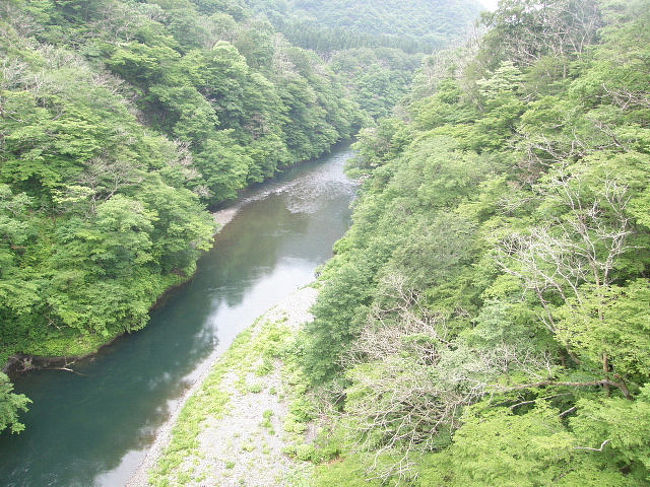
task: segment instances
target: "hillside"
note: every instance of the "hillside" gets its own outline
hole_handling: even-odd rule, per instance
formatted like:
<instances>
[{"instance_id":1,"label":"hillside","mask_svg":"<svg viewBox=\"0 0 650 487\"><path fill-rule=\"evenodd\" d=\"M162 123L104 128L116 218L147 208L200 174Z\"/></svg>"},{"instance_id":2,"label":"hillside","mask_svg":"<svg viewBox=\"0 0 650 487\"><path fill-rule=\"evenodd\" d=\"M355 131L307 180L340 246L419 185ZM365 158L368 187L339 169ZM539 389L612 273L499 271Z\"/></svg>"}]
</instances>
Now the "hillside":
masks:
<instances>
[{"instance_id":1,"label":"hillside","mask_svg":"<svg viewBox=\"0 0 650 487\"><path fill-rule=\"evenodd\" d=\"M283 485L318 487L497 487L650 486L650 324L650 49L650 1L631 1L502 1L499 10L483 18L487 32L479 41L426 58L396 115L362 131L355 146L359 154L347 170L363 183L349 232L335 246L335 256L322 269L317 285L320 294L302 331L288 331L267 346L251 346L258 354L273 353L276 377L265 371L244 376L257 387L224 389L224 382L208 383L187 410L151 478L152 485L174 485L210 477L215 470L227 480L233 467L243 483L260 478L236 468L251 453L263 456L267 441L281 442L290 461L283 465ZM202 401L209 394L270 394L279 383L281 410L263 417L261 442L227 453L227 464L214 444L187 441L186 431L196 424L222 428L234 419ZM223 377L241 371L227 360L215 363L214 374ZM256 342L243 335L231 353ZM185 455L214 462L212 470L199 460L183 463ZM238 412L227 397L220 407Z\"/></svg>"},{"instance_id":2,"label":"hillside","mask_svg":"<svg viewBox=\"0 0 650 487\"><path fill-rule=\"evenodd\" d=\"M350 69L369 68L358 80L346 79L347 68L334 69L315 53L292 45L266 18L239 0L153 0L149 1L95 0L8 0L0 3L0 234L0 366L4 367L11 356L24 357L28 369L31 356L75 358L90 353L122 333L135 331L148 324L150 308L165 291L190 279L200 254L210 247L216 226L207 209L236 197L239 190L271 177L297 162L317 157L376 117L386 114L401 96L420 58L399 59L401 51L386 53L370 50ZM11 394L11 383L0 373L0 428L20 429L15 412L25 406L25 399Z\"/></svg>"},{"instance_id":3,"label":"hillside","mask_svg":"<svg viewBox=\"0 0 650 487\"><path fill-rule=\"evenodd\" d=\"M0 365L12 354L73 357L88 354L121 333L134 331L148 324L150 308L165 290L192 277L199 254L210 247L216 226L206 207L237 196L237 190L270 177L291 164L323 154L338 140L349 137L360 122L359 110L335 76L316 55L288 44L267 22L211 4L185 1L133 2L110 0L53 2L13 0L0 5L0 55L4 61L0 81L2 93L0 164L0 259L2 266L0 277ZM0 430L16 419L4 411L0 417Z\"/></svg>"},{"instance_id":4,"label":"hillside","mask_svg":"<svg viewBox=\"0 0 650 487\"><path fill-rule=\"evenodd\" d=\"M274 24L294 43L300 46L321 51L337 50L361 47L394 47L411 53L420 52L429 53L434 49L446 45L450 39L458 39L477 17L482 8L476 0L366 0L359 2L344 0L305 0L271 1L250 0L251 4L257 9L266 13Z\"/></svg>"},{"instance_id":5,"label":"hillside","mask_svg":"<svg viewBox=\"0 0 650 487\"><path fill-rule=\"evenodd\" d=\"M650 22L650 0L502 0L497 11L482 16L481 36L432 53L444 41L455 41L479 9L472 2L268 0L45 1L9 0L0 4L0 234L0 363L15 353L61 356L86 354L116 336L146 326L151 305L167 289L192 277L199 254L210 246L216 225L206 208L235 197L240 189L273 176L291 164L327 152L332 144L359 131L349 174L361 185L350 228L297 307L286 303L240 335L179 411L147 481L160 486L212 483L336 487L639 487L650 486ZM13 392L6 376L0 374L0 428L18 432L28 399Z\"/></svg>"},{"instance_id":6,"label":"hillside","mask_svg":"<svg viewBox=\"0 0 650 487\"><path fill-rule=\"evenodd\" d=\"M613 2L532 1L502 2L499 10L484 19L489 31L480 42L437 55L425 62L403 107L404 118L390 118L361 133L356 163L349 170L365 182L349 233L335 247L336 256L321 273L322 289L296 355L311 386L311 417L322 429L314 445L300 454L316 464L310 486L406 485L411 486L650 486L650 443L646 434L650 426L650 328L650 223L648 216L650 189L649 1Z\"/></svg>"},{"instance_id":7,"label":"hillside","mask_svg":"<svg viewBox=\"0 0 650 487\"><path fill-rule=\"evenodd\" d=\"M388 116L401 98L407 94L414 71L422 61L423 56L461 39L470 29L483 9L476 0L425 0L389 1L369 0L358 2L343 0L330 1L312 0L248 0L253 10L263 15L294 44L314 51L329 61L332 69L336 72L366 116L366 125L381 117Z\"/></svg>"}]
</instances>

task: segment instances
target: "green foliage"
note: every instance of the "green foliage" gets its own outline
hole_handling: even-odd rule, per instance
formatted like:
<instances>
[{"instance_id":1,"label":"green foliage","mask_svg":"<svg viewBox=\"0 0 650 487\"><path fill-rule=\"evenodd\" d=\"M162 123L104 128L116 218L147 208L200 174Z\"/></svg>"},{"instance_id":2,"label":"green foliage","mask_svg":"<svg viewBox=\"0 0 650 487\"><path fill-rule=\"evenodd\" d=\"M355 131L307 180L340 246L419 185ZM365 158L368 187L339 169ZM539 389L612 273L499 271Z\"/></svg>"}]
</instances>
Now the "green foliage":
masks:
<instances>
[{"instance_id":1,"label":"green foliage","mask_svg":"<svg viewBox=\"0 0 650 487\"><path fill-rule=\"evenodd\" d=\"M650 444L643 432L647 430L650 420L650 396L647 384L640 392L636 401L629 401L617 398L604 398L594 401L582 400L578 402L579 414L569 421L573 429L584 445L599 448L604 441L609 440L603 449L607 448L607 455L601 455L592 460L607 468L624 466L624 470L629 471L630 483L633 484L636 478L637 485L643 485L648 482L647 472L650 465Z\"/></svg>"},{"instance_id":2,"label":"green foliage","mask_svg":"<svg viewBox=\"0 0 650 487\"><path fill-rule=\"evenodd\" d=\"M358 48L337 52L333 57L330 64L333 70L342 78L363 111L375 119L390 115L391 110L407 93L413 71L419 67L422 55L410 55L398 49L380 48Z\"/></svg>"},{"instance_id":3,"label":"green foliage","mask_svg":"<svg viewBox=\"0 0 650 487\"><path fill-rule=\"evenodd\" d=\"M361 125L386 114L406 92L411 72L418 67L421 56L404 54L446 42L439 35L454 36L478 10L473 3L457 2L458 13L442 7L430 17L424 10L415 23L403 16L400 4L378 5L362 9L360 28L339 30L347 21L334 19L318 2L301 3L299 12L279 2L245 2L241 0L57 1L13 0L0 4L0 52L4 62L0 77L0 235L0 366L14 353L75 356L87 354L117 335L146 326L149 308L166 289L192 276L198 255L209 247L216 226L205 208L236 197L240 189L271 177L291 164L323 154L337 141L352 136ZM294 41L312 36L320 50L367 46L352 52L340 52L328 65L314 53L294 46L276 32L276 27ZM301 15L322 11L328 19L323 31ZM353 14L348 5L338 4L333 7L344 17ZM351 336L341 322L341 344ZM381 26L371 19L377 12L386 18ZM412 31L410 38L399 39L408 30ZM262 9L270 20L256 14Z\"/></svg>"},{"instance_id":4,"label":"green foliage","mask_svg":"<svg viewBox=\"0 0 650 487\"><path fill-rule=\"evenodd\" d=\"M419 67L423 54L439 48L460 37L473 20L477 18L481 8L478 2L467 0L425 2L420 0L398 1L367 1L355 4L345 1L297 0L250 0L253 10L264 14L277 29L284 34L291 43L318 52L331 59L329 64L345 85L351 96L359 105L366 123L390 115L393 108L408 92L413 71Z\"/></svg>"},{"instance_id":5,"label":"green foliage","mask_svg":"<svg viewBox=\"0 0 650 487\"><path fill-rule=\"evenodd\" d=\"M635 485L633 481L618 472L614 464L602 464L594 453L589 453L576 446L577 439L563 425L555 410L540 402L534 409L522 415L515 414L508 408L500 408L484 411L479 407L469 409L464 418L464 423L454 436L453 445L442 453L430 455L425 461L420 481L421 485L439 485L460 486L464 485L487 486L495 485L512 486L540 486L555 485L570 486L587 485L594 486L603 485L622 486Z\"/></svg>"},{"instance_id":6,"label":"green foliage","mask_svg":"<svg viewBox=\"0 0 650 487\"><path fill-rule=\"evenodd\" d=\"M13 387L8 378L5 374L0 373L0 432L6 428L10 428L12 433L19 433L24 430L24 425L19 422L18 417L18 412L27 410L27 406L31 401L23 395L13 393Z\"/></svg>"},{"instance_id":7,"label":"green foliage","mask_svg":"<svg viewBox=\"0 0 650 487\"><path fill-rule=\"evenodd\" d=\"M458 37L482 9L477 2L463 0L426 2L419 0L400 1L396 0L370 1L359 3L352 3L342 0L301 0L279 1L252 0L252 4L256 9L264 12L278 28L294 44L318 51L342 50L361 47L383 47L398 48L408 52L429 52L446 43L449 37Z\"/></svg>"},{"instance_id":8,"label":"green foliage","mask_svg":"<svg viewBox=\"0 0 650 487\"><path fill-rule=\"evenodd\" d=\"M648 68L648 2L501 2L498 11L483 18L491 28L476 49L463 48L425 60L411 92L397 111L404 119L388 118L361 132L351 172L363 180L362 196L356 205L351 230L335 247L336 256L322 272L322 293L313 309L315 321L304 330L301 361L309 379L332 404L331 427L341 462L317 466L316 478L351 486L363 478L379 478L387 485L637 486L649 485L647 430L648 410L649 221Z\"/></svg>"},{"instance_id":9,"label":"green foliage","mask_svg":"<svg viewBox=\"0 0 650 487\"><path fill-rule=\"evenodd\" d=\"M270 23L254 19L246 4L237 0L107 1L10 1L0 5L0 51L4 66L0 75L0 235L0 366L14 353L75 356L87 354L115 336L146 326L150 308L165 290L191 277L200 253L210 247L216 225L205 207L236 197L240 188L273 176L290 164L320 155L341 138L350 137L361 119L358 106L331 70L317 57L278 38Z\"/></svg>"},{"instance_id":10,"label":"green foliage","mask_svg":"<svg viewBox=\"0 0 650 487\"><path fill-rule=\"evenodd\" d=\"M381 482L377 480L368 481L364 477L364 466L366 458L361 458L354 456L350 456L341 461L337 461L328 467L317 468L311 481L314 487L326 487L332 485L337 485L343 487L373 487L380 486Z\"/></svg>"},{"instance_id":11,"label":"green foliage","mask_svg":"<svg viewBox=\"0 0 650 487\"><path fill-rule=\"evenodd\" d=\"M306 372L317 382L321 382L332 377L334 373L340 369L338 358L353 340L359 330L358 309L368 299L368 273L360 264L355 265L344 265L336 269L336 278L331 286L326 287L321 293L318 303L314 308L314 313L318 315L318 319L307 325L306 331L309 335L308 347L304 352L310 358L305 364Z\"/></svg>"},{"instance_id":12,"label":"green foliage","mask_svg":"<svg viewBox=\"0 0 650 487\"><path fill-rule=\"evenodd\" d=\"M358 154L350 168L360 172L362 176L364 172L374 169L384 164L397 157L407 144L409 135L404 124L401 120L390 118L383 118L379 122L377 127L363 129L358 136L358 142L355 146Z\"/></svg>"},{"instance_id":13,"label":"green foliage","mask_svg":"<svg viewBox=\"0 0 650 487\"><path fill-rule=\"evenodd\" d=\"M624 287L614 286L601 290L589 287L583 290L586 296L580 306L576 306L576 298L571 298L565 307L558 310L558 337L570 347L576 350L586 362L599 363L605 353L614 369L630 377L636 377L638 382L646 382L650 368L650 349L647 311L650 300L650 285L645 279L639 279Z\"/></svg>"},{"instance_id":14,"label":"green foliage","mask_svg":"<svg viewBox=\"0 0 650 487\"><path fill-rule=\"evenodd\" d=\"M233 131L220 131L204 143L204 150L196 157L196 164L203 175L203 179L213 194L217 195L221 198L235 198L238 190L244 187L249 168L254 163L247 153L245 149L237 144L233 144L230 135Z\"/></svg>"},{"instance_id":15,"label":"green foliage","mask_svg":"<svg viewBox=\"0 0 650 487\"><path fill-rule=\"evenodd\" d=\"M450 448L449 455L453 462L457 485L471 484L476 485L491 485L495 483L505 486L539 486L555 484L564 473L573 444L571 436L563 430L560 419L555 411L542 405L522 416L516 416L508 409L497 409L477 418L468 411L463 427L458 430L454 436L454 445Z\"/></svg>"}]
</instances>

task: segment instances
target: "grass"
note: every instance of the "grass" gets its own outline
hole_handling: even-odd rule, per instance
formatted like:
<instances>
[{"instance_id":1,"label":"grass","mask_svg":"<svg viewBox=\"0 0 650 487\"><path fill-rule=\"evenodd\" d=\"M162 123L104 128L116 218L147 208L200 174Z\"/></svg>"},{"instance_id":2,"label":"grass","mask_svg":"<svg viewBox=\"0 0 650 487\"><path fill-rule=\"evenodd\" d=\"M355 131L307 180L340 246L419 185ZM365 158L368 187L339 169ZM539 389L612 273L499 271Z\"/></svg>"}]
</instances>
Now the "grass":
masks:
<instances>
[{"instance_id":1,"label":"grass","mask_svg":"<svg viewBox=\"0 0 650 487\"><path fill-rule=\"evenodd\" d=\"M272 410L265 410L263 414L263 418L261 423L260 424L262 427L267 429L269 433L269 434L274 435L275 433L271 420L274 414Z\"/></svg>"},{"instance_id":2,"label":"grass","mask_svg":"<svg viewBox=\"0 0 650 487\"><path fill-rule=\"evenodd\" d=\"M298 362L295 343L298 334L283 324L283 320L274 323L258 320L253 326L239 336L213 369L198 393L187 402L172 433L172 439L149 479L154 487L179 487L198 480L201 472L196 472L191 460L201 456L197 439L202 429L202 423L209 417L221 418L227 415L231 394L258 394L267 389L266 378L281 364L282 387L269 387L268 392L288 402L288 413L280 419L284 430L282 434L283 452L296 460L295 468L283 479L278 479L277 485L296 487L328 487L334 485L341 487L379 487L380 481L366 481L368 465L372 463L372 457L352 452L350 442L340 425L330 425L333 429L322 430L315 442L305 442L305 433L317 415L317 408L307 393L309 389L308 382ZM225 462L224 476L241 485L247 485L244 478L237 478L236 461L243 461L241 455L260 450L263 455L271 455L271 449L265 441L258 447L257 441L247 439L234 454L235 458ZM272 421L275 417L273 410L267 409L262 413L259 425L268 434L275 435ZM255 461L254 454L249 461Z\"/></svg>"},{"instance_id":3,"label":"grass","mask_svg":"<svg viewBox=\"0 0 650 487\"><path fill-rule=\"evenodd\" d=\"M264 387L262 381L246 385L246 375L260 371L260 364L273 364L284 355L293 333L289 328L283 325L284 319L274 323L257 321L237 337L228 351L219 359L198 391L190 397L182 410L172 431L170 443L163 452L149 478L150 485L157 487L168 487L185 485L196 477L191 459L201 456L198 439L204 421L210 417L221 419L228 411L228 405L233 391L224 385L224 379L230 374L235 373L239 377L234 386L237 391L245 393L261 393ZM243 449L248 452L255 448L252 443L244 445ZM270 424L271 415L265 412L263 420ZM234 462L228 462L226 467L232 463L234 468Z\"/></svg>"}]
</instances>

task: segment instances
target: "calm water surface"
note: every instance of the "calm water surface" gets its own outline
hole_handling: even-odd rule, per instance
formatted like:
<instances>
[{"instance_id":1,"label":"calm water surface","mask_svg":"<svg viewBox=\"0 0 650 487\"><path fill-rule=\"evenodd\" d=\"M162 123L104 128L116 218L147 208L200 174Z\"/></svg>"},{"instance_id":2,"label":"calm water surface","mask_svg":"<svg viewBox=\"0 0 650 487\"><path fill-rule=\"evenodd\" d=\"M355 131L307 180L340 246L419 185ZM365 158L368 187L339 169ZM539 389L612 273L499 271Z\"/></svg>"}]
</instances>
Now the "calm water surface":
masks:
<instances>
[{"instance_id":1,"label":"calm water surface","mask_svg":"<svg viewBox=\"0 0 650 487\"><path fill-rule=\"evenodd\" d=\"M278 179L249 192L239 213L217 237L214 248L200 260L198 274L189 284L173 292L163 306L153 312L148 327L105 348L95 357L76 364L74 368L80 375L54 371L37 371L15 379L16 390L29 396L35 402L23 419L28 429L18 436L0 435L0 485L9 487L26 486L102 486L113 487L123 485L135 471L160 426L210 355L225 349L239 332L278 300L313 280L315 268L330 257L332 244L342 236L348 227L355 186L343 175L343 164L353 153L343 146L327 157L294 168Z\"/></svg>"}]
</instances>

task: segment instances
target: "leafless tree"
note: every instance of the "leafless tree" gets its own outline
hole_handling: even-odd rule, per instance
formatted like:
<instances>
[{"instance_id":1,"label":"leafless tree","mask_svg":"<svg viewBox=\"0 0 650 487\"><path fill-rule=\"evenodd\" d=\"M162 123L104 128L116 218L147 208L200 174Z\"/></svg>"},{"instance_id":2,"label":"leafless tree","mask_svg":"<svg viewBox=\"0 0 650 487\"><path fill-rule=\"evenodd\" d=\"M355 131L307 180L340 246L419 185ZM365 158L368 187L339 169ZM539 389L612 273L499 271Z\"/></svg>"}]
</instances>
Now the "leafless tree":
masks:
<instances>
[{"instance_id":1,"label":"leafless tree","mask_svg":"<svg viewBox=\"0 0 650 487\"><path fill-rule=\"evenodd\" d=\"M499 10L490 17L490 25L498 29L500 39L509 59L520 65L529 66L535 63L545 56L553 56L557 58L572 58L581 56L595 40L602 21L597 3L593 0L505 0L501 2ZM565 63L565 76L568 63Z\"/></svg>"},{"instance_id":2,"label":"leafless tree","mask_svg":"<svg viewBox=\"0 0 650 487\"><path fill-rule=\"evenodd\" d=\"M545 298L549 292L560 296L564 302L571 296L581 302L580 284L591 282L598 286L609 286L612 282L612 275L617 259L629 250L628 239L632 232L630 218L624 213L630 199L627 185L614 178L603 179L596 193L586 200L584 186L577 176L558 175L540 192L547 202L554 202L568 211L562 216L549 221L545 226L537 226L525 234L515 233L502 240L497 257L499 263L504 271L521 279L526 290L534 292L544 307L549 301ZM553 332L551 316L545 322Z\"/></svg>"},{"instance_id":3,"label":"leafless tree","mask_svg":"<svg viewBox=\"0 0 650 487\"><path fill-rule=\"evenodd\" d=\"M342 424L346 425L360 450L375 452L376 459L371 475L385 480L392 476L408 476L412 474L410 455L414 449L427 451L432 448L438 434L452 431L459 427L463 408L498 390L492 385L497 377L516 369L537 380L545 379L551 374L552 358L524 347L503 343L488 349L478 349L467 346L462 340L454 339L442 314L428 310L419 294L410 289L406 278L398 274L388 274L380 287L385 295L371 311L361 335L345 359L354 385L346 392L353 397L361 395L362 399L347 400L344 413L340 413ZM387 463L378 461L384 452L396 460Z\"/></svg>"},{"instance_id":4,"label":"leafless tree","mask_svg":"<svg viewBox=\"0 0 650 487\"><path fill-rule=\"evenodd\" d=\"M555 317L557 301L576 315L585 316L590 313L584 306L589 294L604 295L604 291L613 284L617 260L632 249L628 242L632 233L632 225L625 211L630 199L628 187L615 177L604 177L594 192L579 175L572 176L561 173L541 189L541 195L547 203L554 204L563 209L561 216L551 219L545 226L538 226L526 233L515 233L502 240L497 253L497 261L504 271L520 280L526 293L532 293L541 305L540 321L557 337L562 331ZM613 381L609 378L611 367L607 354L602 354L602 372L606 378L594 381L609 390L610 385L619 388L625 397L630 397L623 378ZM569 343L565 343L567 353L577 363L581 363ZM599 319L604 320L603 310L598 308Z\"/></svg>"}]
</instances>

